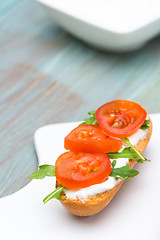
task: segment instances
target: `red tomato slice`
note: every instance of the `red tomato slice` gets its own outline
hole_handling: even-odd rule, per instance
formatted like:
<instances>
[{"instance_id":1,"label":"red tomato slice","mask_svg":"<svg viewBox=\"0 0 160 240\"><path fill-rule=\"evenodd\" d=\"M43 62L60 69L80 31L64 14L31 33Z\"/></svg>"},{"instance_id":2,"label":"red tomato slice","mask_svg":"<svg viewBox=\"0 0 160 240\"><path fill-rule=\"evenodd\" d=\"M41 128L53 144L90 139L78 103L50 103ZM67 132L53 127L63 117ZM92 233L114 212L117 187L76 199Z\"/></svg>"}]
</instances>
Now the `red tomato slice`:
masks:
<instances>
[{"instance_id":1,"label":"red tomato slice","mask_svg":"<svg viewBox=\"0 0 160 240\"><path fill-rule=\"evenodd\" d=\"M82 188L87 187L91 185L100 183L105 181L109 176L112 170L112 166L111 162L109 158L106 154L100 153L96 153L92 154L88 153L77 153L69 151L70 152L66 152L59 156L55 164L56 178L59 184L60 184L65 187L70 188Z\"/></svg>"},{"instance_id":2,"label":"red tomato slice","mask_svg":"<svg viewBox=\"0 0 160 240\"><path fill-rule=\"evenodd\" d=\"M147 113L138 103L126 100L116 100L107 103L98 108L95 114L98 123L100 128L107 134L110 136L115 137L121 138L128 137L134 134L141 126L146 118L147 114Z\"/></svg>"},{"instance_id":3,"label":"red tomato slice","mask_svg":"<svg viewBox=\"0 0 160 240\"><path fill-rule=\"evenodd\" d=\"M96 125L90 124L83 124L85 125L81 125L74 129L65 137L64 144L65 149L70 150L74 152L79 152L98 153L105 153L117 151L121 148L122 144L121 140L110 137L103 133L100 128Z\"/></svg>"}]
</instances>

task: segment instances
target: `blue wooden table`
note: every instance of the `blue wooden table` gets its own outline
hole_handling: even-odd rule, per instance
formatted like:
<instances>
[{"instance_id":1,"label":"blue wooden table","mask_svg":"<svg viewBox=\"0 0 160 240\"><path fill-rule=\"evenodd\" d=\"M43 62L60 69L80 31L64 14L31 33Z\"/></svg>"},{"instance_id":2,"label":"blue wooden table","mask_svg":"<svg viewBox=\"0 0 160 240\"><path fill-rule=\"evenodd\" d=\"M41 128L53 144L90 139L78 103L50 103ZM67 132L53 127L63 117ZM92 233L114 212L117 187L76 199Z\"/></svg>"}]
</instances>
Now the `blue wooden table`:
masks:
<instances>
[{"instance_id":1,"label":"blue wooden table","mask_svg":"<svg viewBox=\"0 0 160 240\"><path fill-rule=\"evenodd\" d=\"M47 14L36 1L28 0L15 0L9 1L1 0L0 13L0 111L1 115L0 126L1 158L0 156L0 196L2 197L10 194L18 190L24 186L29 182L28 176L37 169L37 160L33 140L33 135L36 129L43 125L61 122L75 121L84 119L87 115L88 111L95 109L102 104L110 100L120 98L137 101L151 113L160 112L160 36L153 40L141 49L133 52L123 54L109 53L96 50L75 38L70 35L49 18Z\"/></svg>"}]
</instances>

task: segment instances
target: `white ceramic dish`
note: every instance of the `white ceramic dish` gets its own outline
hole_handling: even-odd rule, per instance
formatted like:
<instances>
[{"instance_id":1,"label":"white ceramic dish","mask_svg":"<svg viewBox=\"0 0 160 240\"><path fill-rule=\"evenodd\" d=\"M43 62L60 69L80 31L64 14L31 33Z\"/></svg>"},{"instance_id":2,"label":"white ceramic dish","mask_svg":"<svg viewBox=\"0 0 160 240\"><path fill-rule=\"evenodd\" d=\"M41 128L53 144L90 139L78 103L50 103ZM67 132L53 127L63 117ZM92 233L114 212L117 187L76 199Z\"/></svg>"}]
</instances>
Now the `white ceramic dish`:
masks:
<instances>
[{"instance_id":1,"label":"white ceramic dish","mask_svg":"<svg viewBox=\"0 0 160 240\"><path fill-rule=\"evenodd\" d=\"M96 240L106 235L106 239L131 240L151 240L149 239L160 240L160 234L159 226L160 218L160 197L159 188L160 190L159 175L160 164L159 157L160 129L160 114L150 115L153 122L153 134L150 142L144 154L148 159L152 159L150 163L137 164L136 167L141 173L131 180L125 182L114 198L104 210L94 216L88 217L76 217L72 215L56 200L50 200L45 206L41 200L54 189L55 183L54 177L48 178L41 180L33 180L25 187L19 191L9 196L0 199L0 233L1 239L9 240L10 239L22 240L35 239L41 240L48 239L63 239L76 240L89 239ZM63 144L63 140L67 133L75 127L78 123L66 123L62 124L58 124L45 126L37 130L35 136L35 144L40 165L45 164L53 164L58 156L64 151Z\"/></svg>"},{"instance_id":2,"label":"white ceramic dish","mask_svg":"<svg viewBox=\"0 0 160 240\"><path fill-rule=\"evenodd\" d=\"M107 49L117 51L127 51L135 49L140 47L160 32L160 0L99 0L55 0L36 0L40 3L46 8L50 16L56 21L65 29L74 35L88 43L102 49Z\"/></svg>"}]
</instances>

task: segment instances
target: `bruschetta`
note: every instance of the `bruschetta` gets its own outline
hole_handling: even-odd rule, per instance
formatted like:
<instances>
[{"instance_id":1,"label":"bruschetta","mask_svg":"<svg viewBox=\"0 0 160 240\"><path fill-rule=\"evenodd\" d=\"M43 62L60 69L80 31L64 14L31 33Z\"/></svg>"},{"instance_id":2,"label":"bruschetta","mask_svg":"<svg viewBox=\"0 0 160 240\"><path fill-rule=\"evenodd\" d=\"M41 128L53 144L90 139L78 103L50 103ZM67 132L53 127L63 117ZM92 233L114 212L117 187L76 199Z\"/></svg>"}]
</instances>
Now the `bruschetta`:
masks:
<instances>
[{"instance_id":1,"label":"bruschetta","mask_svg":"<svg viewBox=\"0 0 160 240\"><path fill-rule=\"evenodd\" d=\"M77 198L73 198L67 197L67 196L64 191L60 194L61 198L61 202L65 208L69 210L72 214L80 216L89 216L95 214L99 212L106 207L115 195L124 182L126 180L122 180L118 181L117 179L117 184L111 189L98 194L82 198L78 197ZM152 123L150 117L149 119L149 128L147 133L145 137L139 140L135 147L140 153L143 153L149 142L152 132ZM130 168L133 168L137 162L138 161L134 160L130 159L128 164ZM75 189L74 192L76 191Z\"/></svg>"},{"instance_id":2,"label":"bruschetta","mask_svg":"<svg viewBox=\"0 0 160 240\"><path fill-rule=\"evenodd\" d=\"M42 179L46 176L56 176L56 189L46 197L44 199L44 204L53 198L60 200L64 207L69 210L72 214L80 216L89 216L97 213L107 206L122 185L126 179L136 176L139 172L133 168L137 161L141 163L148 161L142 154L149 142L152 132L152 121L148 116L146 110L139 105L138 103L126 100L115 100L101 106L95 111L88 112L91 116L70 132L64 139L64 147L68 151L59 156L54 166L52 165L44 165L40 166L39 170L29 176L32 178L38 178Z\"/></svg>"}]
</instances>

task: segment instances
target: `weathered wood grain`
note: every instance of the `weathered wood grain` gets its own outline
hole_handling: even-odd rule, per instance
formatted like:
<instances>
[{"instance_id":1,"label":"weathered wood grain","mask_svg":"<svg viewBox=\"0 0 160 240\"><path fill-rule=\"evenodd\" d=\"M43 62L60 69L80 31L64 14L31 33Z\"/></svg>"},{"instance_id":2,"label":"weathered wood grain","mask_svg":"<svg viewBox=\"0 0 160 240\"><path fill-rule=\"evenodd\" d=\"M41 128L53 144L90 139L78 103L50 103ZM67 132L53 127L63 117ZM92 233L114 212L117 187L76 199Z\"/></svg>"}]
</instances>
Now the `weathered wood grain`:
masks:
<instances>
[{"instance_id":1,"label":"weathered wood grain","mask_svg":"<svg viewBox=\"0 0 160 240\"><path fill-rule=\"evenodd\" d=\"M160 37L158 37L139 50L129 53L121 54L102 52L92 48L67 33L52 21L38 3L30 0L22 1L22 3L17 5L17 1L15 0L15 7L9 7L0 19L0 117L0 138L1 146L0 169L0 197L5 196L16 191L29 182L28 175L34 171L37 167L37 162L33 142L33 137L34 131L42 125L59 122L63 122L80 120L86 117L88 111L95 109L106 101L119 98L123 98L137 101L141 104L151 113L156 112L160 112L160 100L159 96L160 88Z\"/></svg>"}]
</instances>

